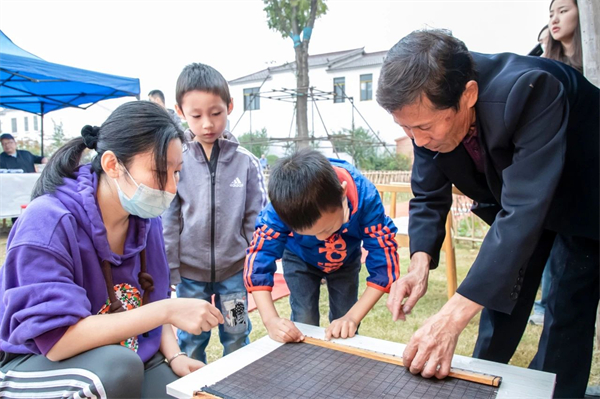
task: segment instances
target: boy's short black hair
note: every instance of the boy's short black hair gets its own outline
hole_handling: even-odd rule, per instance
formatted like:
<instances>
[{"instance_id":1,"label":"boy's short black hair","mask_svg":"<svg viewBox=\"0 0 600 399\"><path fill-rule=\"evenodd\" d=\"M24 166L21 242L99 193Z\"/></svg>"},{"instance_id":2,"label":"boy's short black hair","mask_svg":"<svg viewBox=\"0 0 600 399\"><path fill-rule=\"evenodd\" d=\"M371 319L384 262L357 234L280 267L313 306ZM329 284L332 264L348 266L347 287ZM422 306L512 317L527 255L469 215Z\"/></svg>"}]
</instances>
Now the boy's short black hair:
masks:
<instances>
[{"instance_id":1,"label":"boy's short black hair","mask_svg":"<svg viewBox=\"0 0 600 399\"><path fill-rule=\"evenodd\" d=\"M163 102L161 103L165 104L165 98L164 93L160 90L156 90L158 89L154 90L153 90L148 93L148 97L153 97L158 98Z\"/></svg>"},{"instance_id":2,"label":"boy's short black hair","mask_svg":"<svg viewBox=\"0 0 600 399\"><path fill-rule=\"evenodd\" d=\"M215 69L207 65L199 63L193 63L185 67L179 76L176 85L176 100L179 107L182 107L182 99L186 93L196 90L208 92L220 96L228 107L231 102L231 98L228 84L224 77Z\"/></svg>"},{"instance_id":3,"label":"boy's short black hair","mask_svg":"<svg viewBox=\"0 0 600 399\"><path fill-rule=\"evenodd\" d=\"M280 160L276 164L271 170L269 178L268 191L272 205L281 220L292 230L299 231L311 228L321 216L323 211L330 212L342 206L343 190L337 175L328 159L316 150L304 149Z\"/></svg>"}]
</instances>

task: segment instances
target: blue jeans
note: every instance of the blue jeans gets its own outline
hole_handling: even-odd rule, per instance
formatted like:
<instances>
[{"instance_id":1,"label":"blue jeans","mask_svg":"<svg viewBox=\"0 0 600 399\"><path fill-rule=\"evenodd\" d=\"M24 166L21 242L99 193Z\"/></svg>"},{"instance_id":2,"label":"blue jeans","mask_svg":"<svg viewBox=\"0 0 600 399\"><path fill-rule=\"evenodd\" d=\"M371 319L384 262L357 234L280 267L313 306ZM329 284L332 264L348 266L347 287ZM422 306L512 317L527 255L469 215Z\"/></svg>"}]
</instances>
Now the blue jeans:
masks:
<instances>
[{"instance_id":1,"label":"blue jeans","mask_svg":"<svg viewBox=\"0 0 600 399\"><path fill-rule=\"evenodd\" d=\"M534 301L534 314L539 314L544 315L547 304L547 300L550 289L551 280L550 259L546 263L542 277L541 284L542 292L540 301Z\"/></svg>"},{"instance_id":2,"label":"blue jeans","mask_svg":"<svg viewBox=\"0 0 600 399\"><path fill-rule=\"evenodd\" d=\"M319 309L319 297L322 278L326 279L329 296L329 318L330 322L345 315L352 306L357 302L358 296L359 276L361 265L360 255L353 260L345 263L341 268L331 273L325 273L320 269L303 261L300 257L285 249L282 258L284 277L290 291L291 320L307 324L318 326L320 318Z\"/></svg>"},{"instance_id":3,"label":"blue jeans","mask_svg":"<svg viewBox=\"0 0 600 399\"><path fill-rule=\"evenodd\" d=\"M252 328L248 313L247 293L243 281L243 270L224 281L214 283L200 282L183 278L181 283L177 285L176 291L179 298L192 298L201 299L211 302L211 296L215 295L215 306L221 310L226 323L219 325L219 337L224 349L223 356L224 356L250 343L249 336ZM180 347L188 356L206 363L206 348L210 340L211 332L204 332L199 335L192 334L179 330L177 335Z\"/></svg>"}]
</instances>

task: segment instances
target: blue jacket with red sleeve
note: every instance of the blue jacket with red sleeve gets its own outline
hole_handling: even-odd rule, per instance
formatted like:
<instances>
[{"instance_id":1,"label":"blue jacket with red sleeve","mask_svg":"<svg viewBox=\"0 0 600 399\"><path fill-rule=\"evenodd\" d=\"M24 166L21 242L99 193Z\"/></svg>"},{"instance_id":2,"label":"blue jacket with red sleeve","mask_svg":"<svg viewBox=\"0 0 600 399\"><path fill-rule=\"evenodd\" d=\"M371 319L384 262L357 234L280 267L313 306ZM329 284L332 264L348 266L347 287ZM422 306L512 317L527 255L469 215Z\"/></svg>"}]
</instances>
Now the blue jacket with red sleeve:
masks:
<instances>
[{"instance_id":1,"label":"blue jacket with red sleeve","mask_svg":"<svg viewBox=\"0 0 600 399\"><path fill-rule=\"evenodd\" d=\"M344 223L339 231L323 242L312 236L302 235L292 231L279 217L270 203L258 216L252 242L247 252L244 270L244 281L248 291L271 290L273 285L273 276L276 270L275 261L281 258L284 249L288 249L309 264L322 270L327 273L333 272L361 255L361 243L368 252L366 266L369 273L367 285L388 293L391 285L399 276L399 263L395 238L397 229L393 222L385 213L379 194L374 185L355 168L345 161L329 159L341 182L347 182L347 196L350 213L349 221Z\"/></svg>"}]
</instances>

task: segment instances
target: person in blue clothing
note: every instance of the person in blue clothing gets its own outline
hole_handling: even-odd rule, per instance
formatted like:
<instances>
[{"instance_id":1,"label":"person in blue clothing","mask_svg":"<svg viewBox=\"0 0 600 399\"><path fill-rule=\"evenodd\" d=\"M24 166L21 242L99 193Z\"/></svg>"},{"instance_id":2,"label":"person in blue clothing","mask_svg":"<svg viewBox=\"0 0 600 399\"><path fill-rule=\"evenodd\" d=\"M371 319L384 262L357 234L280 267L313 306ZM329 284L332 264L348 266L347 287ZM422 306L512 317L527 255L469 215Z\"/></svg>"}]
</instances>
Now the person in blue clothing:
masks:
<instances>
[{"instance_id":1,"label":"person in blue clothing","mask_svg":"<svg viewBox=\"0 0 600 399\"><path fill-rule=\"evenodd\" d=\"M247 290L252 293L263 321L271 338L281 342L298 342L304 338L293 321L319 326L319 296L321 280L325 279L329 293L329 319L331 323L326 332L326 338L346 338L354 336L361 321L399 276L399 266L395 236L397 229L392 220L386 216L378 191L359 171L345 161L330 160L315 150L302 150L281 160L272 168L268 188L271 203L260 213L251 245L247 251L244 273L244 280ZM290 291L291 321L279 317L270 294L273 284L273 275L276 269L275 260L282 258L285 279ZM361 244L369 252L365 263L369 273L366 290L358 300L359 273L361 266Z\"/></svg>"},{"instance_id":2,"label":"person in blue clothing","mask_svg":"<svg viewBox=\"0 0 600 399\"><path fill-rule=\"evenodd\" d=\"M267 170L269 166L268 163L268 161L265 155L266 154L262 154L260 160L260 164L262 168L262 170Z\"/></svg>"}]
</instances>

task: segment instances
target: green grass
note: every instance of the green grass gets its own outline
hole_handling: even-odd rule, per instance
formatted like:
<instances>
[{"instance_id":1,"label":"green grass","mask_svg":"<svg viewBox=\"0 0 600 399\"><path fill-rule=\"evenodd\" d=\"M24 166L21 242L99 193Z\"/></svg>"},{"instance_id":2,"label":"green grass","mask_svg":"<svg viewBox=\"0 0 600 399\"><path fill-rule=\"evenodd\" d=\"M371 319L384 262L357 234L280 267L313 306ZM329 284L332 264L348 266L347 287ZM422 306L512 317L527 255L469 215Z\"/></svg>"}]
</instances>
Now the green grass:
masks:
<instances>
[{"instance_id":1,"label":"green grass","mask_svg":"<svg viewBox=\"0 0 600 399\"><path fill-rule=\"evenodd\" d=\"M385 305L385 295L365 318L361 324L360 333L363 335L396 342L407 343L411 336L426 319L437 312L447 300L445 265L445 259L442 255L440 266L430 274L428 293L421 299L408 318L406 322L399 321L394 323ZM537 351L537 345L542 329L538 326L528 325L524 335L510 364L526 368ZM456 350L456 354L471 356L477 336L479 317L477 316L469 324L460 336ZM478 253L477 249L459 245L456 250L458 282L462 281L466 275L470 266ZM222 356L222 347L219 342L217 330L214 330L207 350L207 354L209 363L216 360ZM259 313L256 311L249 314L254 328L250 338L254 341L266 335L266 331L260 319ZM594 353L591 375L589 381L590 385L600 385L600 350L596 347ZM330 323L327 318L328 312L328 299L327 290L323 285L320 298L321 326L326 326ZM280 316L290 318L290 309L288 299L284 298L275 303ZM399 251L401 262L402 276L406 273L408 265L408 250L404 248ZM6 235L2 234L0 238L0 263L4 262L6 241ZM366 271L363 267L361 274L361 285L360 292L364 291L365 285Z\"/></svg>"}]
</instances>

